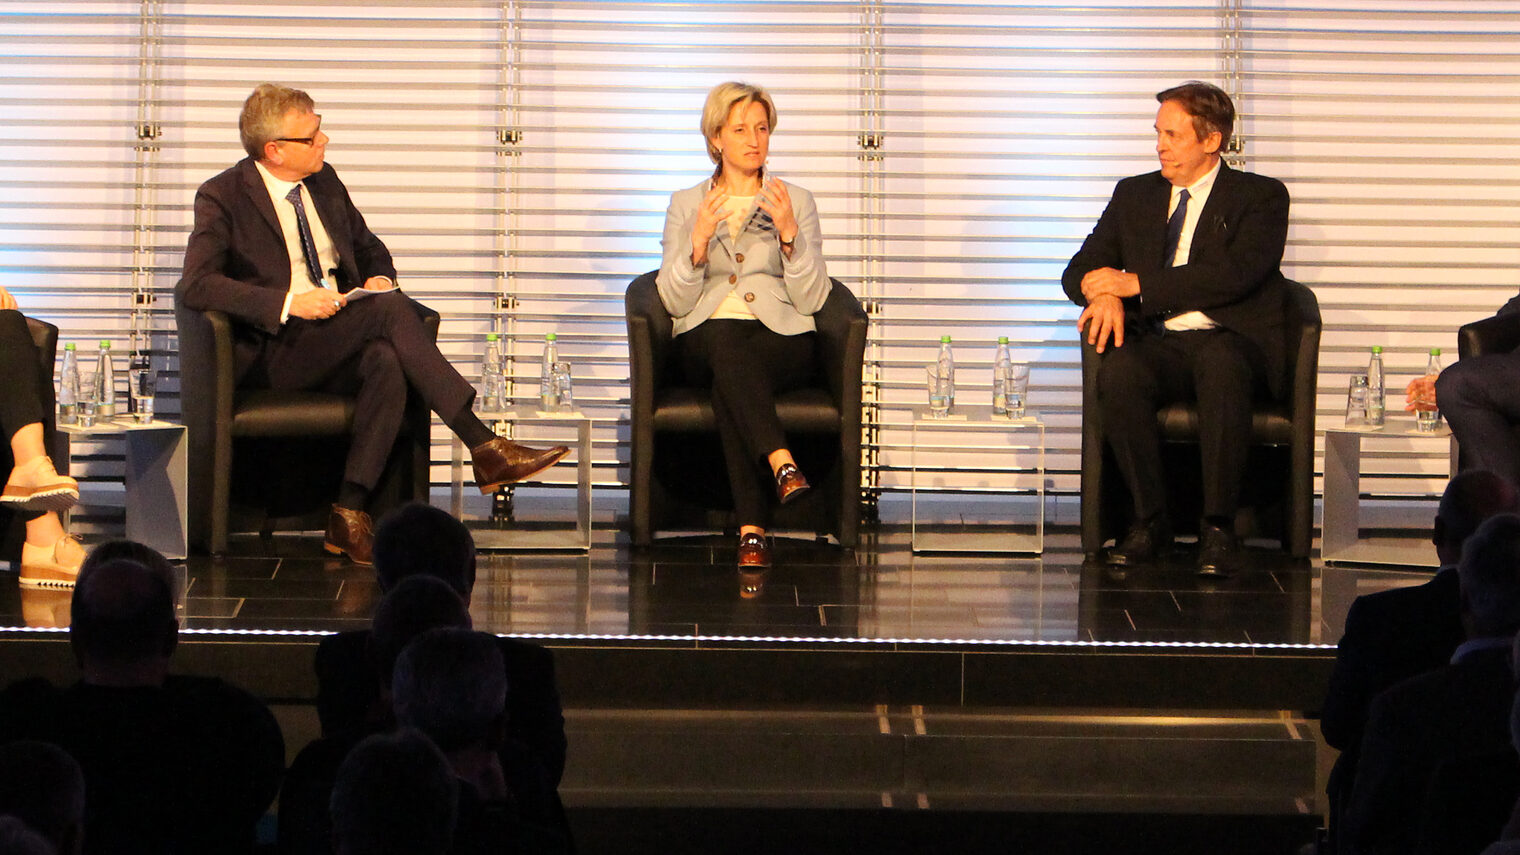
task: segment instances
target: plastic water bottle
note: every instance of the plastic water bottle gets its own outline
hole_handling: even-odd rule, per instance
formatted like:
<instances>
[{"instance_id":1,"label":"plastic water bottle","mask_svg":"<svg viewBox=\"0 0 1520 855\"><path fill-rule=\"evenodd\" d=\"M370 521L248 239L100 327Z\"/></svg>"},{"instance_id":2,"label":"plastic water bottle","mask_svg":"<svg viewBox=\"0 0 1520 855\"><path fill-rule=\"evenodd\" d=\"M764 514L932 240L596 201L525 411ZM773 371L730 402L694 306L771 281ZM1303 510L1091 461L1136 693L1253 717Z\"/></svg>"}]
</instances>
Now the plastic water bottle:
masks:
<instances>
[{"instance_id":1,"label":"plastic water bottle","mask_svg":"<svg viewBox=\"0 0 1520 855\"><path fill-rule=\"evenodd\" d=\"M936 371L937 377L943 380L949 406L953 409L955 397L954 363L951 345L951 336L945 335L941 337L941 342L936 364Z\"/></svg>"},{"instance_id":2,"label":"plastic water bottle","mask_svg":"<svg viewBox=\"0 0 1520 855\"><path fill-rule=\"evenodd\" d=\"M78 424L78 402L80 391L80 377L77 358L77 348L75 343L69 342L65 346L59 380L58 403L59 407L57 421L62 424Z\"/></svg>"},{"instance_id":3,"label":"plastic water bottle","mask_svg":"<svg viewBox=\"0 0 1520 855\"><path fill-rule=\"evenodd\" d=\"M555 333L547 333L545 337L541 366L540 388L541 404L541 409L545 411L552 411L556 409L559 397L554 378L554 365L558 361L557 350L557 337Z\"/></svg>"},{"instance_id":4,"label":"plastic water bottle","mask_svg":"<svg viewBox=\"0 0 1520 855\"><path fill-rule=\"evenodd\" d=\"M1385 393L1384 370L1381 346L1373 346L1367 373L1368 383L1367 419L1368 425L1379 426L1385 425Z\"/></svg>"},{"instance_id":5,"label":"plastic water bottle","mask_svg":"<svg viewBox=\"0 0 1520 855\"><path fill-rule=\"evenodd\" d=\"M482 370L482 381L483 391L481 405L483 411L495 413L505 409L505 371L502 351L498 334L493 332L487 334Z\"/></svg>"},{"instance_id":6,"label":"plastic water bottle","mask_svg":"<svg viewBox=\"0 0 1520 855\"><path fill-rule=\"evenodd\" d=\"M1426 401L1422 398L1416 401L1416 424L1418 432L1433 433L1440 427L1440 414L1435 401ZM1433 347L1430 351L1425 373L1426 378L1432 385L1443 369L1440 360L1441 349ZM1430 406L1426 407L1427 402Z\"/></svg>"},{"instance_id":7,"label":"plastic water bottle","mask_svg":"<svg viewBox=\"0 0 1520 855\"><path fill-rule=\"evenodd\" d=\"M1004 336L998 338L998 342L993 363L992 402L992 412L996 415L1008 415L1007 398L1007 388L1011 372L1011 360L1008 344L1008 337Z\"/></svg>"},{"instance_id":8,"label":"plastic water bottle","mask_svg":"<svg viewBox=\"0 0 1520 855\"><path fill-rule=\"evenodd\" d=\"M115 394L116 390L116 378L110 349L111 345L109 340L100 340L99 351L95 383L97 391L97 414L102 417L110 417L116 414Z\"/></svg>"}]
</instances>

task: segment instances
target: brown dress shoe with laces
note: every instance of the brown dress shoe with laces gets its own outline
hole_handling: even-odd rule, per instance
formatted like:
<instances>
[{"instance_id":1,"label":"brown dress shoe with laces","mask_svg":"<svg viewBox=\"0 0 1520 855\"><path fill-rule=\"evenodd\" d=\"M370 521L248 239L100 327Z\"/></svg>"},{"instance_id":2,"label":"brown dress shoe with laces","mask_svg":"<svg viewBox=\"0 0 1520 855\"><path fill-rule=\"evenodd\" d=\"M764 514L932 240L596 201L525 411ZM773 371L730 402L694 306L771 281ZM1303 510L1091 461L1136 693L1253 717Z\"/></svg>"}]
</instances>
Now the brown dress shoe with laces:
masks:
<instances>
[{"instance_id":1,"label":"brown dress shoe with laces","mask_svg":"<svg viewBox=\"0 0 1520 855\"><path fill-rule=\"evenodd\" d=\"M740 570L759 568L765 568L771 566L771 551L768 539L765 535L751 532L740 536L737 563Z\"/></svg>"},{"instance_id":2,"label":"brown dress shoe with laces","mask_svg":"<svg viewBox=\"0 0 1520 855\"><path fill-rule=\"evenodd\" d=\"M809 489L810 485L802 474L794 464L788 463L783 465L775 472L777 496L778 500L781 504L786 504L798 497Z\"/></svg>"},{"instance_id":3,"label":"brown dress shoe with laces","mask_svg":"<svg viewBox=\"0 0 1520 855\"><path fill-rule=\"evenodd\" d=\"M370 515L362 511L349 509L333 504L323 546L328 553L344 554L357 565L372 565L373 525Z\"/></svg>"},{"instance_id":4,"label":"brown dress shoe with laces","mask_svg":"<svg viewBox=\"0 0 1520 855\"><path fill-rule=\"evenodd\" d=\"M543 471L556 463L568 453L568 446L557 446L544 450L529 448L502 437L498 437L471 449L472 465L476 482L482 494L490 494L506 484L522 480Z\"/></svg>"}]
</instances>

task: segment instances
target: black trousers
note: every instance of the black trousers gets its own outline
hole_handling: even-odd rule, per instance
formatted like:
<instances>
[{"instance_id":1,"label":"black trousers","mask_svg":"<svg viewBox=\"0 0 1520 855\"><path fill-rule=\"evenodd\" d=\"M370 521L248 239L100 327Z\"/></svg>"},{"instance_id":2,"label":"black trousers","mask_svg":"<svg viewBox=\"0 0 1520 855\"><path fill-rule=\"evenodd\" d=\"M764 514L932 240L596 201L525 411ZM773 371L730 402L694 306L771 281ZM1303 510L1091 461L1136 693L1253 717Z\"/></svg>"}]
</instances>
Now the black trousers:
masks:
<instances>
[{"instance_id":1,"label":"black trousers","mask_svg":"<svg viewBox=\"0 0 1520 855\"><path fill-rule=\"evenodd\" d=\"M1463 468L1488 470L1509 479L1514 483L1520 483L1520 448L1515 437L1515 426L1520 424L1520 353L1501 354L1463 358L1444 369L1437 380L1437 404L1460 445Z\"/></svg>"},{"instance_id":2,"label":"black trousers","mask_svg":"<svg viewBox=\"0 0 1520 855\"><path fill-rule=\"evenodd\" d=\"M44 414L35 381L38 371L38 353L25 317L17 310L2 310L0 314L0 376L7 378L0 393L0 429L7 444L20 428L30 424L43 422ZM10 458L8 448L5 457Z\"/></svg>"},{"instance_id":3,"label":"black trousers","mask_svg":"<svg viewBox=\"0 0 1520 855\"><path fill-rule=\"evenodd\" d=\"M1104 433L1131 495L1136 518L1143 521L1166 511L1166 490L1156 415L1163 406L1177 401L1197 400L1204 516L1232 518L1236 511L1250 441L1253 400L1266 395L1265 359L1256 344L1230 329L1216 328L1211 330L1128 335L1122 348L1109 347L1102 355L1097 379Z\"/></svg>"},{"instance_id":4,"label":"black trousers","mask_svg":"<svg viewBox=\"0 0 1520 855\"><path fill-rule=\"evenodd\" d=\"M400 292L385 292L354 301L330 318L318 320L289 319L278 335L269 339L246 374L242 385L287 390L323 391L356 396L355 429L344 471L344 480L372 489L378 482L400 430L409 387L416 389L430 408L448 423L471 405L476 389L458 373L428 337L411 299Z\"/></svg>"},{"instance_id":5,"label":"black trousers","mask_svg":"<svg viewBox=\"0 0 1520 855\"><path fill-rule=\"evenodd\" d=\"M806 385L815 376L817 367L815 333L788 336L773 332L757 320L711 319L676 337L678 358L688 380L695 385L710 384L712 401L739 525L768 526L775 489L774 477L765 458L775 450L788 447L775 405L775 395Z\"/></svg>"}]
</instances>

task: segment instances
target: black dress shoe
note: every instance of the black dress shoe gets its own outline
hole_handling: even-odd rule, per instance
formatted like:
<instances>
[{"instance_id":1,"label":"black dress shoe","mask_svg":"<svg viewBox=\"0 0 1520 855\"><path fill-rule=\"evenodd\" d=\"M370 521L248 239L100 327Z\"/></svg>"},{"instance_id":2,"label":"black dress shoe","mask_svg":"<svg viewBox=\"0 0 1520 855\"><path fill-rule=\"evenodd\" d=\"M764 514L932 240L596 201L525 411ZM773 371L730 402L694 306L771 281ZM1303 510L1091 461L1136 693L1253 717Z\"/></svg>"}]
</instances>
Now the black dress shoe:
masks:
<instances>
[{"instance_id":1,"label":"black dress shoe","mask_svg":"<svg viewBox=\"0 0 1520 855\"><path fill-rule=\"evenodd\" d=\"M740 571L768 568L771 564L771 549L766 535L750 532L740 536L737 558L737 564Z\"/></svg>"},{"instance_id":2,"label":"black dress shoe","mask_svg":"<svg viewBox=\"0 0 1520 855\"><path fill-rule=\"evenodd\" d=\"M1218 526L1205 523L1200 531L1197 569L1199 576L1212 577L1223 577L1231 575L1239 569L1241 556L1241 547L1237 537L1231 530Z\"/></svg>"},{"instance_id":3,"label":"black dress shoe","mask_svg":"<svg viewBox=\"0 0 1520 855\"><path fill-rule=\"evenodd\" d=\"M1134 523L1124 537L1108 554L1107 563L1116 566L1130 567L1149 563L1172 548L1173 538L1169 523L1163 517L1159 516L1146 523Z\"/></svg>"},{"instance_id":4,"label":"black dress shoe","mask_svg":"<svg viewBox=\"0 0 1520 855\"><path fill-rule=\"evenodd\" d=\"M805 478L794 464L788 463L783 465L775 472L777 496L779 503L784 505L795 499L808 490L810 486Z\"/></svg>"}]
</instances>

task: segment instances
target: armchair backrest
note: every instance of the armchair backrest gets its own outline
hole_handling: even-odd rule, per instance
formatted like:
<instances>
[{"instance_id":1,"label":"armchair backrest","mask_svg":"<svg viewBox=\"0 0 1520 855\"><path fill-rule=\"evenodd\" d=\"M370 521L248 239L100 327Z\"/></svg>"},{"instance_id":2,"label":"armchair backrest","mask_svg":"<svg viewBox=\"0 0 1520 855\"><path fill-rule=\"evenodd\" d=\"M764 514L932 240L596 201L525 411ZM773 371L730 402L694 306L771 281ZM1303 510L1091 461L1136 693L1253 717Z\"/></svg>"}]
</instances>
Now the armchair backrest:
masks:
<instances>
[{"instance_id":1,"label":"armchair backrest","mask_svg":"<svg viewBox=\"0 0 1520 855\"><path fill-rule=\"evenodd\" d=\"M1290 406L1293 414L1312 413L1316 405L1319 348L1322 330L1322 318L1316 297L1310 288L1294 280L1284 280L1285 287L1284 304L1284 351L1287 375L1283 398Z\"/></svg>"},{"instance_id":2,"label":"armchair backrest","mask_svg":"<svg viewBox=\"0 0 1520 855\"><path fill-rule=\"evenodd\" d=\"M831 279L832 289L823 307L815 315L821 372L841 412L860 406L862 367L869 320L855 295L837 279ZM632 394L636 409L650 407L666 370L673 333L673 322L658 295L655 281L658 270L640 275L631 282L625 294L625 318L627 325Z\"/></svg>"}]
</instances>

